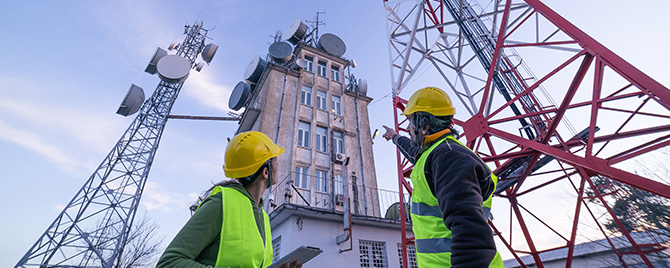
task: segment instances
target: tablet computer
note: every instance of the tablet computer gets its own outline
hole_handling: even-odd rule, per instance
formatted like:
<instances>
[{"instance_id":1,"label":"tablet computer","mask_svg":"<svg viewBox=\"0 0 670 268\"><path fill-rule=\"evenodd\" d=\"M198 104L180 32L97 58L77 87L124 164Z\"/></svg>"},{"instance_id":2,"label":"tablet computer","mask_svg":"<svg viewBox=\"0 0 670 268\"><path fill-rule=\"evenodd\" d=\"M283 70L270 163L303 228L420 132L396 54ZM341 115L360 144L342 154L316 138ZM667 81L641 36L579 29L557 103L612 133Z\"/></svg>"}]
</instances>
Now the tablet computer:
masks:
<instances>
[{"instance_id":1,"label":"tablet computer","mask_svg":"<svg viewBox=\"0 0 670 268\"><path fill-rule=\"evenodd\" d=\"M288 254L275 261L269 266L266 268L280 268L287 263L292 263L297 260L299 260L301 265L305 263L321 253L323 251L319 248L307 246L301 246Z\"/></svg>"}]
</instances>

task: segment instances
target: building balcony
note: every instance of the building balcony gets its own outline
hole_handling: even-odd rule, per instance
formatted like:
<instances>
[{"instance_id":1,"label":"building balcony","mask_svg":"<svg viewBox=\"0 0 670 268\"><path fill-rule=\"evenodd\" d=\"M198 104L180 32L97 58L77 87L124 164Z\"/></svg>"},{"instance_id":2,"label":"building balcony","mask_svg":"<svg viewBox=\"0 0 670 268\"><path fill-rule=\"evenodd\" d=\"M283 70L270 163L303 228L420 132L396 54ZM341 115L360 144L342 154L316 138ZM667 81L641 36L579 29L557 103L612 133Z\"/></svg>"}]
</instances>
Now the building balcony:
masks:
<instances>
[{"instance_id":1,"label":"building balcony","mask_svg":"<svg viewBox=\"0 0 670 268\"><path fill-rule=\"evenodd\" d=\"M349 200L349 210L353 216L358 216L400 220L399 192L372 187L358 183L348 182L342 179L326 178L291 172L271 189L270 202L266 202L266 211L270 213L283 205L288 204L323 212L343 213L345 209L345 201ZM404 201L408 202L409 194L404 194ZM407 218L409 218L409 208L407 207Z\"/></svg>"}]
</instances>

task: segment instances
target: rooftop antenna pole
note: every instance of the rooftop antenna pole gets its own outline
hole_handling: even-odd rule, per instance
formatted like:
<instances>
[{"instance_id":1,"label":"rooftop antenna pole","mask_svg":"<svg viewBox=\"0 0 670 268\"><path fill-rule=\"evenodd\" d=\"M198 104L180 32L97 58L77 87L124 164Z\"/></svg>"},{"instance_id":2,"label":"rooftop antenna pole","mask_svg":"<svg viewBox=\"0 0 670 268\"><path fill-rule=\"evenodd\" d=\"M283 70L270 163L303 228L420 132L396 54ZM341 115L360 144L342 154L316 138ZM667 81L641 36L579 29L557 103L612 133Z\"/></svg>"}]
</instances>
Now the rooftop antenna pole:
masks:
<instances>
[{"instance_id":1,"label":"rooftop antenna pole","mask_svg":"<svg viewBox=\"0 0 670 268\"><path fill-rule=\"evenodd\" d=\"M314 34L311 39L312 42L311 43L312 46L316 46L316 43L319 37L318 30L319 26L321 25L325 25L325 22L324 22L319 19L319 15L322 14L326 14L326 12L322 12L318 11L318 5L317 8L317 12L314 21L306 21L313 25L314 28L313 31Z\"/></svg>"}]
</instances>

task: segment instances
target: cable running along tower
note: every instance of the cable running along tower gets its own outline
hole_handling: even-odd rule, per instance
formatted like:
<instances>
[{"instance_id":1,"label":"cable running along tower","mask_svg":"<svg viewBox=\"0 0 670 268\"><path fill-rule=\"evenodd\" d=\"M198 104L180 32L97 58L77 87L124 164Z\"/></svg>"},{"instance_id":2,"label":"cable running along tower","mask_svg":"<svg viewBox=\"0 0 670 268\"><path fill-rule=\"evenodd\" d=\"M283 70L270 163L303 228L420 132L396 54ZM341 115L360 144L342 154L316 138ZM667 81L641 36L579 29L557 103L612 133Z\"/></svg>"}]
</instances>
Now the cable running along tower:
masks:
<instances>
[{"instance_id":1,"label":"cable running along tower","mask_svg":"<svg viewBox=\"0 0 670 268\"><path fill-rule=\"evenodd\" d=\"M194 63L201 52L204 60L209 62L215 53L217 46L212 44L205 46L208 30L204 29L202 22L198 21L192 25L186 25L184 29L185 40L180 44L170 46L170 50L176 49L176 55L167 55L166 51L159 48L147 69L150 74L158 73L161 79L152 96L139 107L143 100L143 93L134 112L140 111L129 127L92 175L69 203L15 267L117 267L130 231L150 169L171 109L191 68L199 71L203 65ZM126 100L119 111L125 108Z\"/></svg>"},{"instance_id":2,"label":"cable running along tower","mask_svg":"<svg viewBox=\"0 0 670 268\"><path fill-rule=\"evenodd\" d=\"M457 110L455 123L463 132L467 145L487 162L500 179L492 207L509 206L509 215L494 215L497 219L489 222L497 238L506 247L498 251L509 251L523 267L530 264L543 268L543 252L561 249L569 268L575 255L575 245L585 241L577 239L584 234L598 234L618 257L618 266L642 265L654 267L652 253L665 249L651 234L627 231L612 209L613 199L592 178L603 177L633 186L660 197L670 198L670 185L645 175L636 174L630 166L654 150L670 145L670 90L645 74L612 52L538 0L496 0L492 1L444 0L384 0L386 16L396 131L406 132L408 121L398 116L408 102L399 96L407 88L414 90L424 86L437 86L449 91ZM407 217L403 192L412 193L409 178L412 165L398 152L397 156L402 219ZM608 232L601 221L602 217L612 219L623 238L614 240L615 234ZM413 238L407 237L403 221L402 265L407 268L407 245L413 243ZM522 258L520 254L528 254L532 258Z\"/></svg>"}]
</instances>

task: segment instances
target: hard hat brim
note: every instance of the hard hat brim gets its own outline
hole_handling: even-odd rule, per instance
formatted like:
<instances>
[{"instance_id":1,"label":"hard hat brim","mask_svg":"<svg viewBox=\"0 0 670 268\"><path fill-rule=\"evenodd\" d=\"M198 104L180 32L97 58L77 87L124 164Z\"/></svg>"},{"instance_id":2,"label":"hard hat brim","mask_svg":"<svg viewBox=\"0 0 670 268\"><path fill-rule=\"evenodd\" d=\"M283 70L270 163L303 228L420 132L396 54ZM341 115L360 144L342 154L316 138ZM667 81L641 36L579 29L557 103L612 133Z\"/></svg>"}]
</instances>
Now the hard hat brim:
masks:
<instances>
[{"instance_id":1,"label":"hard hat brim","mask_svg":"<svg viewBox=\"0 0 670 268\"><path fill-rule=\"evenodd\" d=\"M256 131L250 131L236 135L228 145L225 155L225 162L222 166L225 174L228 178L242 178L250 176L257 172L260 167L271 158L277 157L283 153L285 149L279 146L263 133Z\"/></svg>"}]
</instances>

